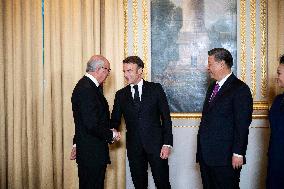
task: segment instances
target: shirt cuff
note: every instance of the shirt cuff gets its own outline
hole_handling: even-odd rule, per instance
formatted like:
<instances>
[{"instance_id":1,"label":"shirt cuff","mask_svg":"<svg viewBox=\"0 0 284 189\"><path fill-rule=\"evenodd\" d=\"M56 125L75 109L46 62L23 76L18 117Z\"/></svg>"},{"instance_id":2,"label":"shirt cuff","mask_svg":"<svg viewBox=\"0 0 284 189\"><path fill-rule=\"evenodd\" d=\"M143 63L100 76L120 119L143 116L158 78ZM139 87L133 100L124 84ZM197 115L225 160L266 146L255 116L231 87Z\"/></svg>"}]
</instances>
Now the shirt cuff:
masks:
<instances>
[{"instance_id":1,"label":"shirt cuff","mask_svg":"<svg viewBox=\"0 0 284 189\"><path fill-rule=\"evenodd\" d=\"M113 139L112 137L113 141L117 136L117 132L116 134L113 130Z\"/></svg>"},{"instance_id":2,"label":"shirt cuff","mask_svg":"<svg viewBox=\"0 0 284 189\"><path fill-rule=\"evenodd\" d=\"M73 147L76 147L76 144L73 144Z\"/></svg>"},{"instance_id":3,"label":"shirt cuff","mask_svg":"<svg viewBox=\"0 0 284 189\"><path fill-rule=\"evenodd\" d=\"M244 156L234 153L233 152L233 156L241 158Z\"/></svg>"},{"instance_id":4,"label":"shirt cuff","mask_svg":"<svg viewBox=\"0 0 284 189\"><path fill-rule=\"evenodd\" d=\"M163 147L166 146L164 147L174 148L170 145L168 145L164 144Z\"/></svg>"}]
</instances>

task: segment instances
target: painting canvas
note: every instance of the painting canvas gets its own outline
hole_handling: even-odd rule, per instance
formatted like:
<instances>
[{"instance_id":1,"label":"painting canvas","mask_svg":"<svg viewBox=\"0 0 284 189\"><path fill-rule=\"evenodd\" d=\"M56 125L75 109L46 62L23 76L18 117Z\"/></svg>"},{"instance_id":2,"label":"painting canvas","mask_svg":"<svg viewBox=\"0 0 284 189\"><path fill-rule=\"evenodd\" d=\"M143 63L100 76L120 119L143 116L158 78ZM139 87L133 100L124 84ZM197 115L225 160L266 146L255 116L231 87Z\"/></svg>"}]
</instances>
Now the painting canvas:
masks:
<instances>
[{"instance_id":1,"label":"painting canvas","mask_svg":"<svg viewBox=\"0 0 284 189\"><path fill-rule=\"evenodd\" d=\"M210 79L207 70L207 65L208 51L213 48L220 47L226 48L232 53L234 60L233 72L236 73L237 41L237 0L151 0L151 80L162 84L168 98L170 109L172 113L201 112L207 89Z\"/></svg>"}]
</instances>

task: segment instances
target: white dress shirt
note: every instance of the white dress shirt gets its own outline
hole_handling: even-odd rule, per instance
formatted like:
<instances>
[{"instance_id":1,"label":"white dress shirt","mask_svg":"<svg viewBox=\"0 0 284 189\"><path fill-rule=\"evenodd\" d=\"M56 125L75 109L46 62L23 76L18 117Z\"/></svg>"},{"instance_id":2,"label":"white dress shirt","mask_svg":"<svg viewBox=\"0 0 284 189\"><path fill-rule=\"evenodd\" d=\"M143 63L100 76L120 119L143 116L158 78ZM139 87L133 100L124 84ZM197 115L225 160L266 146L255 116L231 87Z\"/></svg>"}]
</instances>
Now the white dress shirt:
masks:
<instances>
[{"instance_id":1,"label":"white dress shirt","mask_svg":"<svg viewBox=\"0 0 284 189\"><path fill-rule=\"evenodd\" d=\"M137 85L138 87L139 97L141 102L142 91L143 83L143 79L141 79L138 83ZM134 86L134 84L130 84L131 87L131 91L133 99L134 99L135 89L133 88Z\"/></svg>"},{"instance_id":2,"label":"white dress shirt","mask_svg":"<svg viewBox=\"0 0 284 189\"><path fill-rule=\"evenodd\" d=\"M99 87L99 83L96 78L91 75L92 74L86 73L85 76L92 80L94 82L97 87Z\"/></svg>"},{"instance_id":3,"label":"white dress shirt","mask_svg":"<svg viewBox=\"0 0 284 189\"><path fill-rule=\"evenodd\" d=\"M216 81L216 84L217 82L219 86L219 90L217 91L219 91L228 78L231 76L232 72L230 73L224 77L224 78L219 81Z\"/></svg>"}]
</instances>

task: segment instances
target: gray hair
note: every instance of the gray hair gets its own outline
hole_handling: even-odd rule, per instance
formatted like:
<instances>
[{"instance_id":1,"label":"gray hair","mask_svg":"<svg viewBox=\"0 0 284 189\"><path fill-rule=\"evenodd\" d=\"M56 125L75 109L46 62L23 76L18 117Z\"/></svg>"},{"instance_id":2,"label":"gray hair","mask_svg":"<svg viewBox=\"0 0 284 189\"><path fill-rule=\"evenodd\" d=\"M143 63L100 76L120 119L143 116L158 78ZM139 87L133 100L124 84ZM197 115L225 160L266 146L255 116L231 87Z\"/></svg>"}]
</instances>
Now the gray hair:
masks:
<instances>
[{"instance_id":1,"label":"gray hair","mask_svg":"<svg viewBox=\"0 0 284 189\"><path fill-rule=\"evenodd\" d=\"M86 72L92 72L96 70L98 68L99 68L103 67L104 63L104 61L99 59L95 59L91 58L88 62L87 65Z\"/></svg>"}]
</instances>

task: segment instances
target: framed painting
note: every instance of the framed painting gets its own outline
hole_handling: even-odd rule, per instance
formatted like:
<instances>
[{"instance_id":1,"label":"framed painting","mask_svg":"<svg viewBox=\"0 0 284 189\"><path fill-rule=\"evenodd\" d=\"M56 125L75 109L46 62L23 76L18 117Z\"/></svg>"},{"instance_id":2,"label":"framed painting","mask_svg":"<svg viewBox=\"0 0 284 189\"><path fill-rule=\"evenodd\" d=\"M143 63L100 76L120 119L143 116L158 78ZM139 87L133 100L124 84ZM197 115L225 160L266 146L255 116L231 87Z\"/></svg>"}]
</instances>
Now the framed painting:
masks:
<instances>
[{"instance_id":1,"label":"framed painting","mask_svg":"<svg viewBox=\"0 0 284 189\"><path fill-rule=\"evenodd\" d=\"M237 2L237 0L151 0L151 80L162 84L168 98L170 109L172 113L197 113L202 111L202 107L210 79L207 70L207 63L208 51L213 48L220 47L228 49L233 56L234 60L233 73L237 72Z\"/></svg>"}]
</instances>

